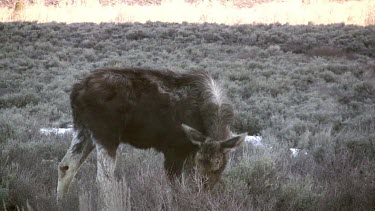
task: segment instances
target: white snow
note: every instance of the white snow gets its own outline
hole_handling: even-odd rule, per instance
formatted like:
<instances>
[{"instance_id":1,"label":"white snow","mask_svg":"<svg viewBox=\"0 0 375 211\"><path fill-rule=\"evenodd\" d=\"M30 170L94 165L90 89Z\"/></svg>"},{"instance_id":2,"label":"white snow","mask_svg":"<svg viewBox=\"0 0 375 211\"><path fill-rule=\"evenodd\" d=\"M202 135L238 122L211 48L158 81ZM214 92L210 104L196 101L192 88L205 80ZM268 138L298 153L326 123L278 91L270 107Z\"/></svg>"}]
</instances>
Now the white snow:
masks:
<instances>
[{"instance_id":1,"label":"white snow","mask_svg":"<svg viewBox=\"0 0 375 211\"><path fill-rule=\"evenodd\" d=\"M258 147L264 147L268 148L262 143L262 137L260 136L246 136L245 141L246 142L250 143L255 146ZM301 149L295 148L291 148L289 149L291 152L291 157L295 158L300 155L301 151ZM305 151L302 153L306 155L308 153Z\"/></svg>"},{"instance_id":2,"label":"white snow","mask_svg":"<svg viewBox=\"0 0 375 211\"><path fill-rule=\"evenodd\" d=\"M294 148L290 148L291 154L292 152L291 156L293 157L297 157L300 151L300 149Z\"/></svg>"},{"instance_id":3,"label":"white snow","mask_svg":"<svg viewBox=\"0 0 375 211\"><path fill-rule=\"evenodd\" d=\"M246 136L245 141L245 142L249 142L255 146L262 147L264 147L264 144L260 141L262 141L262 137L260 136Z\"/></svg>"},{"instance_id":4,"label":"white snow","mask_svg":"<svg viewBox=\"0 0 375 211\"><path fill-rule=\"evenodd\" d=\"M291 156L293 157L297 157L299 154L300 156L301 150L302 149L294 148L290 148L291 154L292 152ZM309 154L305 151L302 153L305 155Z\"/></svg>"},{"instance_id":5,"label":"white snow","mask_svg":"<svg viewBox=\"0 0 375 211\"><path fill-rule=\"evenodd\" d=\"M72 133L73 129L74 128L41 128L40 131L41 134L45 135L49 135L53 134L58 135L62 135L70 133Z\"/></svg>"}]
</instances>

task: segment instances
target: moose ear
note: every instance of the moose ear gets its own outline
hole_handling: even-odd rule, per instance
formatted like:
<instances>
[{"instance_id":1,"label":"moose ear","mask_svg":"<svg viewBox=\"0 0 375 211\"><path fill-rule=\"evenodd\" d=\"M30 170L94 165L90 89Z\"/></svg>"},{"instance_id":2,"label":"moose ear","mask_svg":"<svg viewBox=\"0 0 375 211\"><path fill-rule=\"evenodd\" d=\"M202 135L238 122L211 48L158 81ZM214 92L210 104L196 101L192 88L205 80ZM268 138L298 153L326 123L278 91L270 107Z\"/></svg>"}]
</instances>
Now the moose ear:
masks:
<instances>
[{"instance_id":1,"label":"moose ear","mask_svg":"<svg viewBox=\"0 0 375 211\"><path fill-rule=\"evenodd\" d=\"M244 133L229 139L221 142L221 148L226 152L228 152L241 145L244 141L247 135L247 133Z\"/></svg>"},{"instance_id":2,"label":"moose ear","mask_svg":"<svg viewBox=\"0 0 375 211\"><path fill-rule=\"evenodd\" d=\"M190 141L195 145L199 145L198 146L206 140L206 136L205 136L198 131L193 128L189 127L188 125L182 124L181 126L183 130L187 136Z\"/></svg>"}]
</instances>

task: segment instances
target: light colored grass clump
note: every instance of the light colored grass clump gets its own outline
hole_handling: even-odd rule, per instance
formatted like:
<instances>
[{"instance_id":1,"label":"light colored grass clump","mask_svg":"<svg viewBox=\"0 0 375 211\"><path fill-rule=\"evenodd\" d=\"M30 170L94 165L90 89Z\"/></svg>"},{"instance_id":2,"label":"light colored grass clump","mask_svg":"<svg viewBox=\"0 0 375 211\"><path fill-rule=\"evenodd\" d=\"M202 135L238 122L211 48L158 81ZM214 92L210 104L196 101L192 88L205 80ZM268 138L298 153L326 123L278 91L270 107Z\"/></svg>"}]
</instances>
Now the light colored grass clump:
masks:
<instances>
[{"instance_id":1,"label":"light colored grass clump","mask_svg":"<svg viewBox=\"0 0 375 211\"><path fill-rule=\"evenodd\" d=\"M358 25L368 25L375 24L375 2L371 0L338 2L334 2L327 0L321 0L308 3L303 3L297 0L281 1L276 0L268 3L256 4L250 8L240 8L234 5L232 1L224 4L219 1L205 1L195 4L191 4L181 0L165 0L159 5L131 5L119 4L112 6L103 6L97 1L76 1L74 5L64 3L64 1L55 7L53 6L45 6L43 2L24 6L22 10L22 16L18 15L14 15L15 8L0 8L0 21L5 22L11 21L64 22L70 23L75 22L92 22L96 23L105 22L114 22L118 23L129 22L139 22L143 23L149 21L173 22L180 23L185 21L191 23L202 23L206 22L232 25L237 24L262 23L288 23L293 25L313 23L316 24L344 23Z\"/></svg>"}]
</instances>

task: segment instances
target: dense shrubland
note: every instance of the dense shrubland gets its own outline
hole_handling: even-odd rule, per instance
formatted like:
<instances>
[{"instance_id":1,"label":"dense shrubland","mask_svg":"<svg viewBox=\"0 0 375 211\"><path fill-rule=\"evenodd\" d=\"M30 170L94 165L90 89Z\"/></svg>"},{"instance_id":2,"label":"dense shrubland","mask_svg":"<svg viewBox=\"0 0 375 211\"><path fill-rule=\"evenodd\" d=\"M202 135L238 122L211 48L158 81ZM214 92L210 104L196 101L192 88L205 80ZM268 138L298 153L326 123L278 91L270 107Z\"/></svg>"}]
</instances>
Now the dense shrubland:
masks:
<instances>
[{"instance_id":1,"label":"dense shrubland","mask_svg":"<svg viewBox=\"0 0 375 211\"><path fill-rule=\"evenodd\" d=\"M233 127L234 131L262 135L265 148L247 145L233 153L230 165L221 182L213 193L195 192L185 183L173 189L169 186L162 169L163 157L152 150L140 151L125 145L119 154L118 174L119 184L118 195L126 195L129 187L132 210L284 210L288 209L335 210L350 209L369 210L375 207L375 106L375 27L360 27L341 24L324 26L254 25L229 26L212 24L170 24L149 22L145 24L72 24L0 23L0 150L0 198L10 210L18 207L32 207L36 210L56 210L55 195L57 180L57 165L70 143L71 135L55 136L46 136L39 133L40 127L58 127L71 120L69 102L70 87L78 79L91 70L101 67L145 67L183 71L194 69L206 69L222 84L237 110ZM84 210L100 208L95 181L96 164L94 152L78 174L68 197L69 202L63 205L65 210ZM301 150L297 157L292 157L289 150L292 146ZM127 184L122 183L125 177Z\"/></svg>"}]
</instances>

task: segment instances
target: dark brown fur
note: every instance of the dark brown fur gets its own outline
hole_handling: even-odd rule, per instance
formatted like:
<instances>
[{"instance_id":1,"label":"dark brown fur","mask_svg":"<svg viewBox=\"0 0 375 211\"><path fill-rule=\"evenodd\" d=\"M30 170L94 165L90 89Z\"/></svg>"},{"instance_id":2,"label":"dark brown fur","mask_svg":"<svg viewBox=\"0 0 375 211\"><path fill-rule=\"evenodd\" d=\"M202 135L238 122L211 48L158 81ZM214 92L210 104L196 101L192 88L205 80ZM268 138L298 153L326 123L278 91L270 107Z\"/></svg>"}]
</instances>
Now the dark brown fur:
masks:
<instances>
[{"instance_id":1,"label":"dark brown fur","mask_svg":"<svg viewBox=\"0 0 375 211\"><path fill-rule=\"evenodd\" d=\"M83 149L85 142L91 134L97 143L101 145L108 151L110 155L114 156L119 143L127 143L140 149L153 148L163 153L165 157L165 169L173 175L180 174L185 160L199 149L191 143L182 129L180 124L186 124L199 131L204 135L219 140L226 140L230 137L229 125L232 121L233 115L232 106L221 96L214 96L211 87L212 78L206 72L195 72L184 74L175 73L170 71L159 71L131 68L133 69L102 69L94 71L84 79L74 85L71 94L71 103L75 130L79 132L78 137L83 140L74 147L74 151L79 152Z\"/></svg>"}]
</instances>

